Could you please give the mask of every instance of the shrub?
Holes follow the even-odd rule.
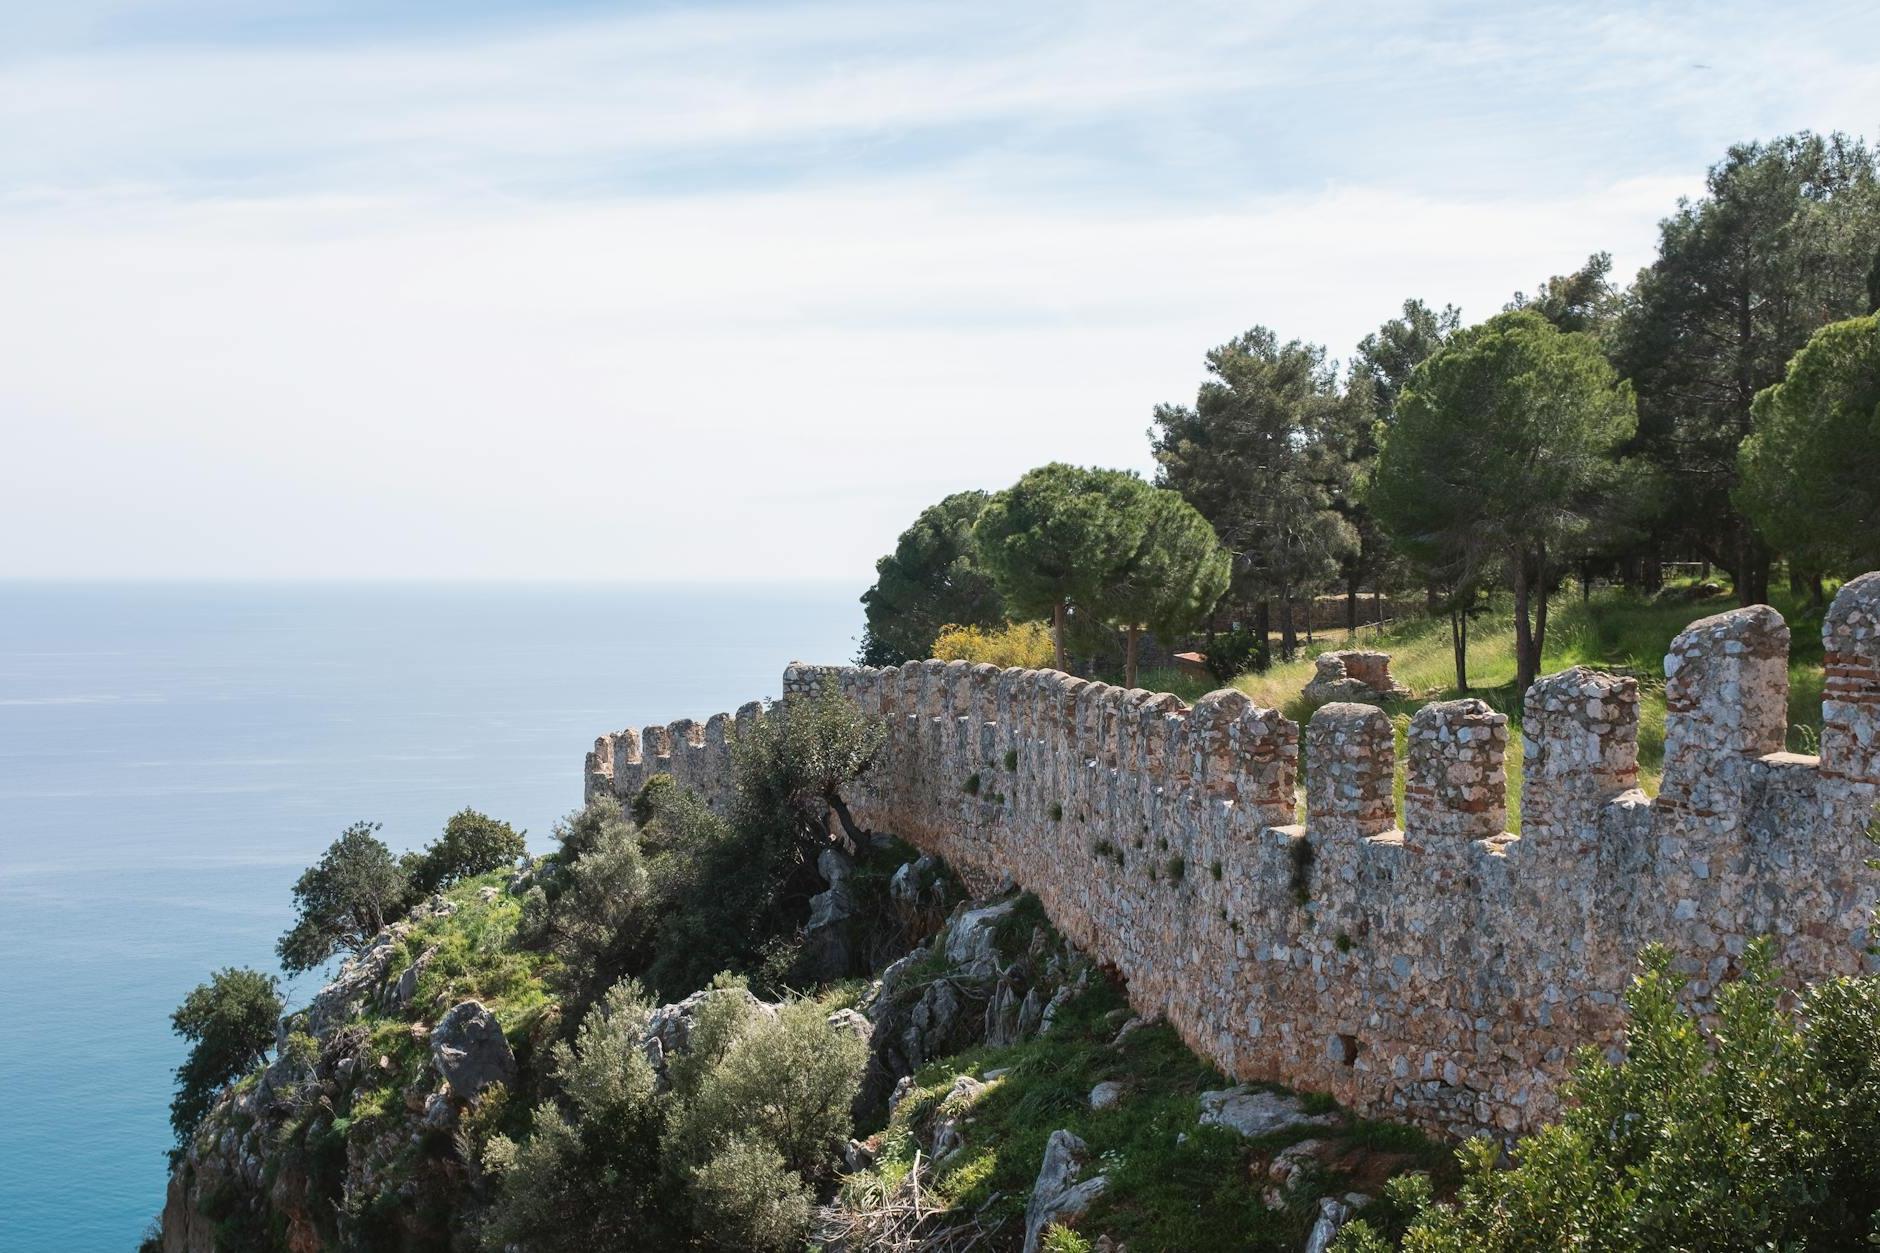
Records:
[[[169,1116],[179,1144],[186,1142],[211,1107],[220,1088],[262,1062],[273,1040],[283,1007],[276,978],[251,968],[224,968],[191,991],[171,1017],[172,1031],[192,1043],[188,1056],[175,1072],[176,1088]]]
[[[781,1154],[773,1146],[743,1135],[734,1135],[718,1152],[691,1172],[689,1183],[694,1204],[695,1226],[717,1247],[734,1250],[780,1250],[800,1247],[802,1237],[808,1226],[813,1195],[800,1176],[788,1169]]]
[[[571,862],[581,857],[598,843],[604,830],[612,824],[624,822],[625,816],[617,801],[605,797],[592,800],[582,809],[576,811],[557,821],[550,833],[559,845],[559,858],[565,862]]]
[[[501,1187],[486,1224],[485,1243],[492,1250],[519,1248],[534,1253],[588,1253],[597,1248],[658,1247],[661,1235],[674,1232],[669,1199],[659,1184],[659,1133],[663,1125],[655,1072],[640,1045],[652,1007],[636,984],[624,982],[611,989],[584,1018],[572,1044],[557,1043],[550,1057],[566,1103],[544,1102],[533,1110],[528,1136],[519,1144],[500,1134],[491,1138],[484,1152],[484,1167],[500,1177]]]
[[[637,834],[615,807],[597,813],[592,806],[557,827],[569,833],[563,847],[582,847],[582,855],[550,868],[545,882],[531,889],[523,903],[517,938],[523,943],[549,951],[560,963],[554,980],[578,1006],[589,1003],[643,961],[654,912],[648,874]]]
[[[293,973],[315,969],[342,948],[357,953],[405,908],[409,887],[408,874],[376,834],[381,824],[362,822],[351,825],[327,850],[320,861],[301,875],[293,889],[297,917],[294,926],[278,940],[277,949],[284,970]]]
[[[463,880],[513,865],[526,851],[525,837],[511,826],[468,807],[448,819],[442,835],[421,853],[408,854],[400,861],[409,876],[411,897],[420,899]]]
[[[1215,634],[1206,644],[1205,663],[1210,674],[1216,682],[1225,685],[1241,674],[1250,671],[1263,671],[1268,668],[1270,658],[1265,637],[1253,631],[1244,629]]]
[[[968,776],[963,785],[963,789],[968,795],[977,796],[980,792],[982,784],[981,776],[977,771]]]
[[[1052,665],[1054,654],[1049,626],[1042,622],[1020,622],[993,628],[950,624],[942,627],[932,646],[932,656],[937,659],[988,663],[1001,667],[1046,668]]]
[[[737,979],[720,977],[694,1017],[686,1049],[667,1057],[669,1083],[662,1088],[642,1046],[652,1006],[636,982],[622,981],[585,1016],[573,1042],[557,1044],[550,1055],[561,1098],[537,1105],[522,1143],[494,1135],[483,1155],[486,1164],[502,1184],[484,1233],[486,1247],[544,1253],[620,1248],[713,1247],[764,1250],[801,1247],[815,1190],[828,1174],[834,1148],[850,1131],[849,1112],[866,1058],[865,1043],[826,1024],[823,1007],[812,1001],[787,1002],[773,1017],[760,1010]]]
[[[1649,950],[1628,996],[1627,1057],[1614,1065],[1589,1048],[1579,1059],[1562,1122],[1521,1140],[1513,1169],[1496,1169],[1497,1145],[1475,1140],[1459,1151],[1467,1176],[1453,1204],[1436,1204],[1409,1184],[1392,1200],[1410,1212],[1397,1221],[1352,1223],[1335,1247],[1348,1253],[1375,1253],[1392,1247],[1399,1227],[1402,1248],[1427,1253],[1565,1248],[1836,1249],[1862,1247],[1880,1231],[1880,1160],[1871,1150],[1880,1134],[1880,977],[1841,978],[1815,985],[1789,1010],[1763,944],[1748,953],[1745,973],[1717,992],[1717,1029],[1708,1033],[1677,998],[1682,985],[1665,950]]]
[[[1053,1223],[1043,1231],[1041,1246],[1043,1253],[1090,1253],[1093,1247],[1090,1241],[1068,1227],[1058,1223]]]
[[[809,894],[821,888],[792,821],[774,816],[766,822],[740,807],[740,816],[729,823],[716,815],[691,790],[677,786],[662,795],[643,837],[654,856],[650,868],[659,912],[646,973],[647,981],[664,995],[676,997],[704,984],[714,972],[729,968],[755,974],[768,962],[779,981],[788,974],[789,939],[801,922]]]
[[[649,777],[634,796],[629,806],[629,815],[636,826],[645,827],[650,823],[662,799],[678,785],[670,773],[660,772]]]
[[[832,1153],[852,1129],[850,1109],[867,1056],[867,1044],[849,1032],[832,1030],[821,1007],[813,1001],[801,1000],[785,1004],[774,1019],[756,1020],[725,1047],[722,1056],[697,1083],[697,1095],[688,1102],[679,1136],[696,1144],[723,1144],[736,1135],[756,1136],[776,1148],[788,1168],[811,1178],[825,1173]]]

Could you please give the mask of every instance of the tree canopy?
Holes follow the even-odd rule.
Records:
[[[1516,310],[1460,332],[1413,373],[1380,456],[1369,499],[1381,522],[1413,558],[1434,573],[1458,580],[1478,579],[1491,558],[1499,558],[1515,591],[1518,685],[1522,690],[1537,676],[1546,623],[1545,593],[1561,556],[1595,540],[1625,512],[1636,483],[1624,473],[1616,455],[1637,429],[1632,396],[1589,336],[1562,333],[1537,313]]]
[[[1055,665],[1065,669],[1064,621],[1071,606],[1094,611],[1136,558],[1147,519],[1147,484],[1125,472],[1052,463],[1027,472],[1015,485],[993,496],[974,529],[975,543],[988,570],[992,573],[1009,608],[1026,617],[1049,617],[1053,624]]]
[[[972,529],[990,497],[983,491],[956,492],[924,510],[898,538],[894,551],[876,561],[876,581],[861,597],[867,621],[859,658],[864,665],[893,665],[930,656],[932,643],[944,626],[993,627],[1005,621],[1005,607],[993,577],[979,559],[973,546]]]
[[[1151,434],[1159,485],[1179,491],[1213,526],[1233,554],[1239,595],[1262,606],[1275,597],[1282,605],[1282,639],[1289,652],[1293,644],[1292,601],[1329,581],[1360,547],[1357,529],[1339,510],[1341,496],[1350,490],[1356,443],[1371,426],[1372,403],[1367,390],[1343,388],[1322,347],[1294,341],[1282,345],[1269,329],[1257,327],[1206,354],[1209,377],[1200,387],[1194,405],[1158,405]]]
[[[170,1109],[171,1124],[179,1143],[187,1141],[208,1111],[220,1089],[261,1062],[274,1040],[283,1005],[275,977],[249,968],[224,968],[191,991],[171,1017],[172,1031],[192,1043],[188,1056],[175,1072],[176,1090]]]
[[[1613,331],[1615,362],[1638,391],[1640,449],[1660,467],[1669,489],[1662,534],[1733,572],[1742,604],[1766,600],[1771,549],[1733,500],[1740,445],[1750,431],[1756,393],[1782,380],[1789,359],[1819,327],[1871,311],[1869,280],[1880,252],[1880,189],[1874,152],[1858,140],[1803,132],[1765,143],[1738,144],[1709,172],[1705,196],[1681,204],[1660,226],[1659,257],[1639,274]]]
[[[360,952],[384,926],[402,911],[408,899],[409,878],[406,870],[376,834],[381,824],[362,822],[353,824],[327,849],[320,861],[303,873],[293,887],[297,921],[276,945],[284,969],[293,972],[315,969],[342,948]]]
[[[506,823],[468,807],[449,818],[440,837],[420,853],[408,853],[401,861],[409,877],[411,895],[422,898],[460,881],[512,865],[526,852],[525,836]]]
[[[1123,628],[1126,634],[1125,685],[1133,688],[1137,681],[1140,632],[1146,627],[1166,639],[1196,626],[1211,612],[1229,586],[1232,562],[1210,523],[1176,492],[1145,486],[1140,511],[1143,523],[1135,557],[1103,593],[1096,612]]]
[[[1740,453],[1741,479],[1737,500],[1765,537],[1817,572],[1855,573],[1880,567],[1880,318],[1879,314],[1836,323],[1817,332],[1791,362],[1785,380],[1758,395],[1753,406],[1753,432]]]

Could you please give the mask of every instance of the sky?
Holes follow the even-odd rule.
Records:
[[[1155,403],[1192,399],[1206,350],[1259,323],[1348,359],[1356,342],[1412,296],[1480,318],[1601,249],[1624,277],[1651,259],[1657,224],[1732,143],[1807,128],[1880,136],[1880,7],[1865,2],[1804,4],[1146,3],[509,3],[504,0],[64,0],[0,6],[0,577],[852,580],[859,588],[914,514],[951,490],[1000,487],[1049,459],[1150,471],[1146,431]]]

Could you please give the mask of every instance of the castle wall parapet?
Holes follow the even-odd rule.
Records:
[[[1326,1091],[1367,1113],[1406,1118],[1452,1133],[1527,1131],[1552,1117],[1574,1048],[1622,1040],[1622,999],[1643,945],[1669,944],[1701,1009],[1756,936],[1773,936],[1780,964],[1797,981],[1873,969],[1867,935],[1877,896],[1866,837],[1880,783],[1880,574],[1846,586],[1824,622],[1827,683],[1820,759],[1786,752],[1788,628],[1774,610],[1759,606],[1693,622],[1668,653],[1666,760],[1658,799],[1638,790],[1639,682],[1580,667],[1536,681],[1524,698],[1521,832],[1507,832],[1507,718],[1478,699],[1429,704],[1410,719],[1401,828],[1391,794],[1396,754],[1390,718],[1370,705],[1326,704],[1306,727],[1301,817],[1299,726],[1230,689],[1195,702],[1038,671],[932,661],[882,669],[792,665],[782,678],[785,705],[833,688],[886,726],[884,751],[849,800],[858,820],[944,857],[981,882],[1013,881],[1036,893],[1060,930],[1125,976],[1138,1010],[1164,1014],[1198,1052],[1234,1075]],[[722,808],[730,803],[730,756],[739,733],[764,713],[748,705],[737,715],[603,736],[588,759],[588,794],[630,797],[651,774],[666,769]]]

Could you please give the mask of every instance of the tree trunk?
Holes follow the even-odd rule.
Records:
[[[1257,602],[1255,609],[1254,630],[1257,640],[1258,669],[1263,672],[1270,667],[1271,661],[1270,634],[1271,628],[1269,602],[1264,598]]]
[[[1747,540],[1743,549],[1743,561],[1737,564],[1739,571],[1737,575],[1737,605],[1744,606],[1751,604],[1769,604],[1769,550],[1754,540]]]
[[[824,796],[829,808],[835,815],[854,852],[860,852],[869,833],[859,828],[846,804],[838,792],[832,789]]]
[[[1452,639],[1452,651],[1455,668],[1457,689],[1466,694],[1469,690],[1467,670],[1467,612],[1458,601],[1451,601],[1450,620]]]
[[[1061,600],[1054,605],[1053,614],[1053,632],[1054,666],[1058,671],[1067,671],[1066,657],[1064,643],[1064,630],[1065,608]]]
[[[1769,581],[1771,553],[1744,525],[1741,536],[1737,578],[1737,597],[1739,606],[1766,604],[1769,598]]]
[[[1516,687],[1518,693],[1525,691],[1534,679],[1530,667],[1532,652],[1532,620],[1530,616],[1530,593],[1529,562],[1526,554],[1522,553],[1513,560],[1513,572],[1515,647],[1517,663]]]
[[[1808,577],[1810,604],[1812,608],[1819,609],[1825,609],[1827,602],[1823,577],[1819,572]]]
[[[1355,640],[1360,614],[1360,573],[1354,570],[1347,578],[1346,621],[1348,640]]]
[[[1131,689],[1137,687],[1140,627],[1132,624],[1126,628],[1126,650],[1125,687]]]
[[[1534,608],[1535,624],[1531,644],[1532,652],[1528,667],[1529,674],[1527,682],[1521,686],[1520,693],[1524,697],[1527,689],[1540,675],[1545,644],[1549,606],[1549,593],[1551,581],[1546,551],[1543,547],[1539,552],[1535,568],[1535,586],[1534,593],[1537,598]]]
[[[1281,643],[1283,660],[1292,661],[1297,647],[1297,632],[1290,589],[1283,586],[1281,594]]]

